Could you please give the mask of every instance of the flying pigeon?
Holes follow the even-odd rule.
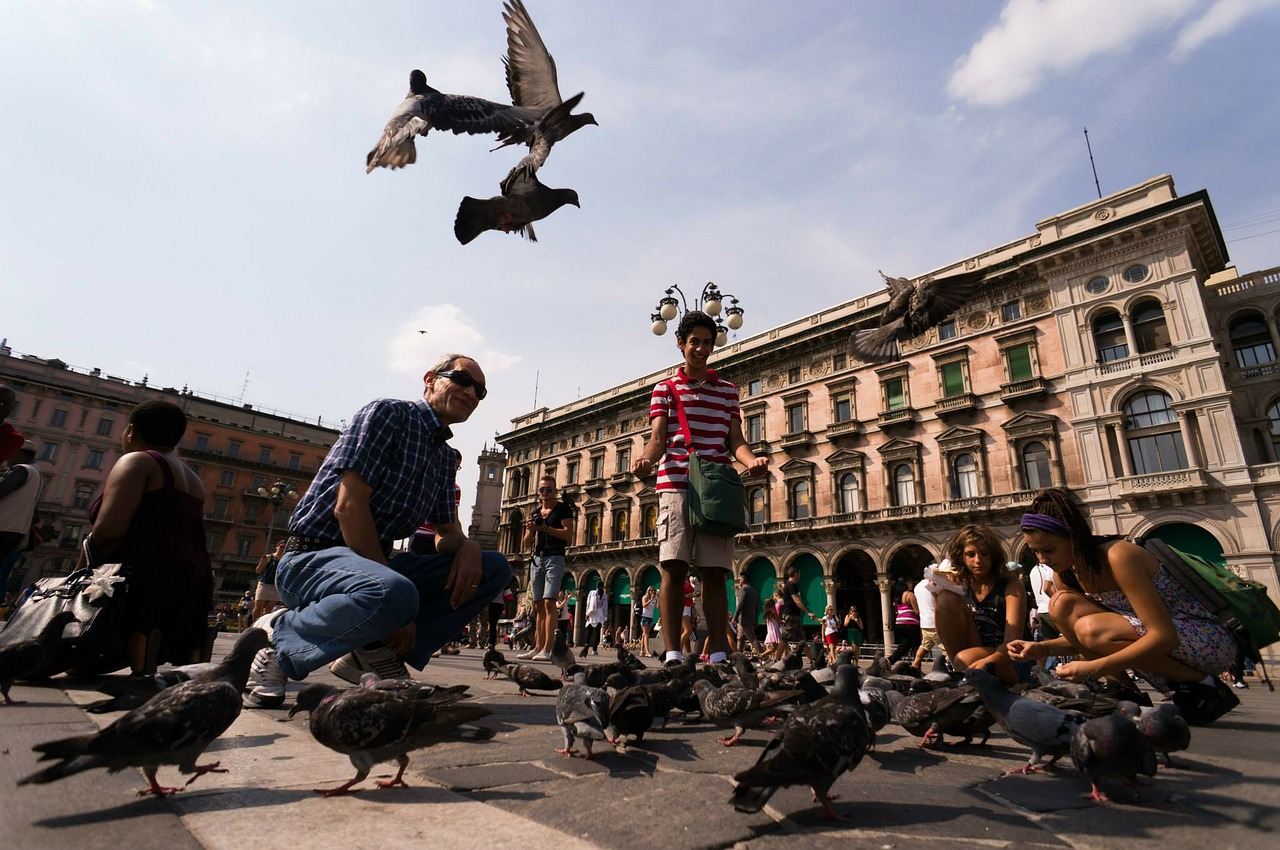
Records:
[[[871,745],[871,734],[858,693],[858,673],[850,664],[839,667],[833,693],[824,699],[797,708],[785,722],[774,739],[767,744],[754,766],[737,774],[734,779],[738,783],[730,800],[738,812],[758,813],[778,788],[799,785],[809,785],[813,790],[815,802],[820,802],[828,819],[842,819],[829,804],[836,796],[828,792],[837,778],[857,765]]]
[[[407,786],[402,777],[409,762],[408,753],[448,740],[483,740],[493,737],[493,730],[469,724],[492,713],[487,707],[459,702],[466,696],[447,689],[439,689],[425,697],[401,691],[362,687],[340,689],[328,684],[316,683],[304,686],[298,693],[290,717],[300,711],[309,711],[309,728],[314,738],[326,747],[348,756],[357,773],[354,778],[334,788],[314,790],[326,797],[355,793],[351,787],[366,779],[373,765],[394,759],[399,765],[394,779],[377,781],[377,787]]]
[[[503,17],[507,25],[508,52],[503,58],[509,92],[513,104],[546,112],[562,104],[562,99],[559,91],[556,65],[521,0],[508,0],[504,7]],[[556,126],[552,142],[559,140],[588,124],[597,125],[596,119],[590,112],[577,115],[568,115],[565,121]],[[529,142],[517,132],[503,139],[503,145]]]
[[[507,663],[504,655],[495,647],[488,647],[482,658],[482,666],[485,671],[485,680],[495,676],[504,669]]]
[[[160,786],[155,779],[159,765],[176,764],[182,774],[194,774],[186,785],[208,772],[227,772],[216,762],[204,765],[195,764],[202,752],[235,721],[241,710],[241,693],[246,684],[255,654],[270,645],[266,632],[258,627],[243,632],[229,655],[201,680],[185,682],[163,691],[141,707],[128,712],[96,734],[61,739],[34,746],[42,760],[60,761],[20,780],[18,785],[47,783],[99,766],[113,773],[128,767],[141,767],[150,785],[138,794],[154,794],[163,797],[180,789]]]
[[[1174,768],[1170,753],[1187,749],[1190,745],[1191,735],[1189,727],[1176,704],[1172,702],[1163,702],[1153,707],[1141,707],[1134,703],[1123,701],[1116,707],[1136,724],[1157,756],[1157,760],[1163,754],[1165,767]]]
[[[1015,741],[1031,748],[1031,758],[1023,767],[1009,772],[1027,774],[1042,769],[1050,769],[1060,757],[1072,750],[1073,734],[1090,718],[1084,713],[1065,711],[1055,706],[1029,699],[1013,693],[1001,683],[997,677],[983,669],[970,669],[966,674],[966,681],[976,688],[988,710]],[[1047,756],[1050,760],[1042,765],[1042,759]]]
[[[54,615],[34,639],[19,641],[0,647],[0,692],[6,705],[17,704],[8,693],[16,680],[36,675],[53,664],[63,632],[67,624],[78,621],[71,611],[61,611]]]
[[[741,686],[716,687],[704,678],[694,682],[694,688],[704,718],[715,725],[734,730],[733,734],[718,739],[723,746],[734,746],[747,729],[760,725],[768,718],[780,712],[785,704],[796,702],[802,695],[802,691],[753,691]]]
[[[561,726],[564,737],[564,749],[556,749],[557,753],[571,757],[577,752],[573,747],[575,739],[582,739],[585,752],[585,760],[593,759],[592,740],[605,740],[610,700],[605,690],[588,686],[585,673],[579,670],[574,674],[572,682],[561,688],[556,707],[556,721]]]
[[[1088,773],[1092,786],[1090,798],[1096,802],[1108,802],[1109,798],[1098,787],[1099,780],[1105,777],[1127,778],[1135,788],[1138,774],[1154,776],[1157,768],[1155,754],[1140,730],[1129,718],[1137,706],[1126,701],[1110,716],[1090,719],[1076,728],[1070,742],[1070,754],[1078,770]]]
[[[530,695],[529,691],[534,690],[553,691],[560,690],[563,682],[553,679],[541,670],[533,666],[512,663],[506,665],[505,671],[508,677],[518,685],[521,695],[526,697]]]
[[[415,136],[425,136],[432,129],[471,134],[497,133],[502,137],[525,135],[547,110],[498,103],[473,96],[445,94],[428,85],[426,75],[416,68],[410,75],[410,89],[404,101],[396,108],[385,126],[381,138],[366,157],[366,173],[378,167],[399,168],[416,162]]]
[[[881,273],[891,297],[880,318],[880,326],[876,329],[855,331],[850,340],[850,346],[855,356],[869,363],[891,362],[901,357],[899,342],[919,335],[954,312],[973,295],[979,282],[989,270],[980,269],[951,277],[936,279],[926,277],[916,282],[900,277],[892,278]]]

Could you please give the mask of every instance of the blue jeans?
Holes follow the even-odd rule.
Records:
[[[513,571],[505,557],[499,552],[482,552],[482,581],[469,600],[457,609],[451,608],[444,586],[452,565],[452,556],[399,554],[386,566],[362,557],[346,547],[335,547],[318,551],[286,554],[277,567],[276,587],[287,610],[275,620],[272,641],[281,670],[291,679],[300,680],[313,670],[371,642],[379,641],[411,621],[416,622],[416,643],[403,660],[421,671],[434,653],[451,640],[509,583]]]

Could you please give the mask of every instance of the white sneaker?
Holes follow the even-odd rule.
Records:
[[[388,646],[380,645],[374,649],[364,648],[354,650],[330,664],[329,669],[334,675],[353,684],[360,685],[363,675],[372,672],[381,680],[394,679],[409,679],[410,676],[403,662]]]
[[[529,660],[541,662],[542,661],[551,661],[551,653],[544,651],[531,656]]]
[[[520,660],[529,660],[533,659],[536,654],[539,654],[534,650],[530,650],[519,654],[514,657]]]
[[[242,698],[242,705],[246,708],[276,709],[283,705],[287,678],[277,663],[275,648],[269,647],[257,652],[251,666],[250,676],[246,686],[247,691]]]

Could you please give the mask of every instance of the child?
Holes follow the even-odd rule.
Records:
[[[825,610],[822,620],[823,638],[827,649],[828,663],[834,665],[836,661],[836,654],[837,634],[840,624],[836,616],[834,606],[828,605]]]
[[[765,650],[764,657],[779,660],[783,657],[783,645],[781,639],[781,629],[782,623],[777,611],[776,599],[771,598],[765,601],[763,618],[766,627]]]

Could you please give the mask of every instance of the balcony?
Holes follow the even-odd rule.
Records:
[[[783,435],[781,439],[781,444],[784,449],[811,445],[813,442],[813,436],[812,432],[805,430],[795,432]]]
[[[826,429],[826,434],[828,438],[843,436],[856,436],[861,435],[864,431],[861,422],[855,419],[851,419],[843,421],[830,423]]]
[[[1182,493],[1204,489],[1211,485],[1203,469],[1197,468],[1121,477],[1117,479],[1122,497],[1143,496],[1153,494]]]
[[[205,512],[204,516],[205,522],[212,522],[223,523],[229,525],[233,524],[235,521],[231,515],[225,513]]]
[[[748,441],[747,445],[755,456],[768,456],[771,452],[770,444],[767,441],[761,440],[755,441]]]
[[[887,411],[880,413],[878,417],[878,422],[881,427],[900,425],[908,425],[913,424],[915,418],[916,412],[912,407],[904,407],[895,410]]]
[[[597,491],[605,489],[606,485],[606,480],[602,477],[596,477],[587,480],[583,486],[586,491]]]
[[[1134,369],[1143,370],[1164,363],[1173,361],[1177,355],[1171,346],[1159,351],[1145,353],[1111,361],[1097,363],[1097,370],[1099,375],[1107,375],[1128,372]]]
[[[935,411],[941,416],[971,412],[977,409],[977,397],[973,394],[967,392],[935,400]]]
[[[1001,399],[1005,402],[1020,398],[1030,398],[1045,395],[1048,391],[1047,381],[1042,377],[1037,376],[1026,380],[1001,384]]]
[[[632,479],[632,476],[630,472],[621,471],[612,475],[609,480],[614,485],[629,483]]]

